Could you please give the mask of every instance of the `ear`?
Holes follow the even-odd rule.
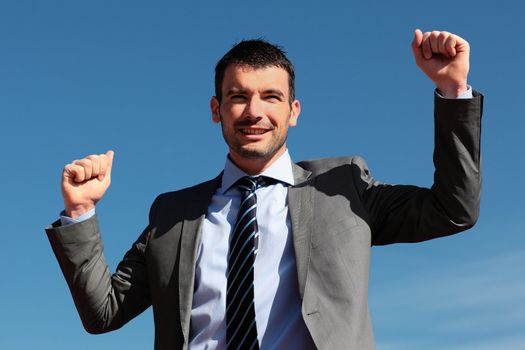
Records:
[[[296,100],[292,102],[291,107],[291,111],[289,121],[289,126],[292,127],[296,126],[297,122],[301,109],[299,100]]]
[[[214,96],[213,96],[210,101],[210,107],[212,115],[212,121],[215,123],[220,123],[220,105],[218,99]]]

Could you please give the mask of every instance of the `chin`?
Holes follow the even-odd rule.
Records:
[[[263,150],[250,148],[243,148],[239,150],[235,153],[238,153],[241,157],[249,159],[267,159],[271,157],[273,155],[272,152],[268,152]]]

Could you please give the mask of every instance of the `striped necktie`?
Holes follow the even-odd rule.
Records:
[[[256,207],[257,201],[255,191],[258,187],[262,186],[264,181],[262,177],[250,177],[246,176],[236,181],[236,186],[241,192],[241,201],[237,221],[232,234],[228,258],[226,309],[227,333],[227,346],[228,350],[239,349],[259,349],[255,317],[254,296],[254,263],[256,252],[255,242],[258,238],[258,228],[256,218]]]

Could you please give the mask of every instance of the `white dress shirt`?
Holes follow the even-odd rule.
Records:
[[[254,298],[257,330],[260,349],[316,349],[301,315],[301,305],[287,200],[288,186],[293,185],[294,181],[290,156],[287,151],[273,164],[261,174],[279,181],[275,184],[257,189],[257,218],[259,230],[258,251],[254,265]],[[227,158],[222,179],[222,183],[213,196],[202,229],[202,237],[197,260],[194,297],[191,316],[190,349],[226,349],[226,324],[225,317],[227,277],[226,279],[228,247],[232,228],[235,224],[240,203],[240,191],[232,186],[239,178],[247,175]]]

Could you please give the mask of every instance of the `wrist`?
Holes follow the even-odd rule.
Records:
[[[440,95],[441,95],[446,98],[456,98],[468,90],[468,86],[466,82],[464,83],[459,84],[455,84],[441,85],[443,86],[437,85],[436,87]]]
[[[95,204],[82,204],[80,205],[70,206],[66,205],[64,211],[67,216],[71,218],[75,219],[95,208]]]

